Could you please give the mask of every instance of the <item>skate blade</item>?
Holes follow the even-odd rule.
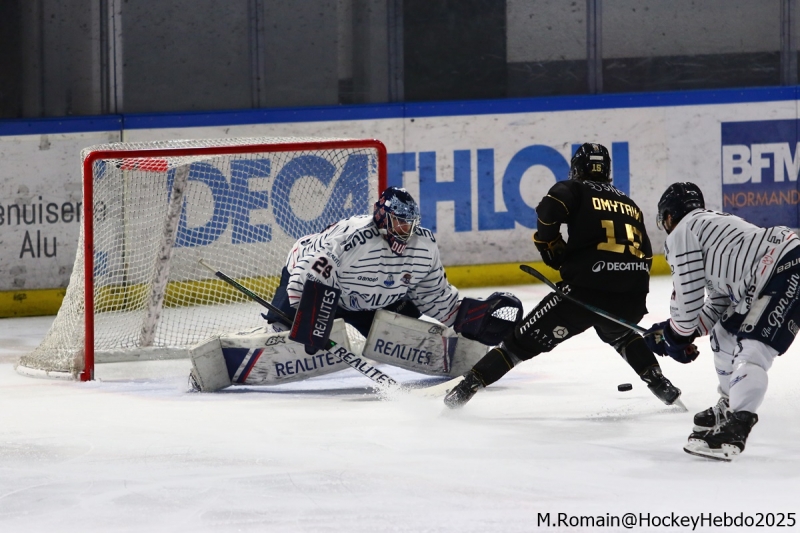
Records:
[[[689,441],[683,448],[685,452],[691,455],[723,462],[731,462],[735,457],[739,455],[738,448],[734,446],[725,445],[720,449],[711,449],[704,440],[693,439],[689,439]]]
[[[688,408],[685,405],[680,398],[677,398],[671,405],[679,407],[683,412],[688,412]]]
[[[415,396],[427,398],[436,398],[443,397],[459,384],[464,379],[462,375],[458,377],[440,384],[430,387],[409,390],[409,393]]]

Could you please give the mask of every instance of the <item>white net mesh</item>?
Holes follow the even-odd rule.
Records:
[[[378,194],[380,153],[377,142],[302,138],[250,138],[213,140],[107,144],[84,149],[81,160],[92,159],[90,176],[84,176],[84,194],[91,179],[93,210],[94,306],[94,350],[97,361],[134,359],[148,353],[156,357],[186,348],[214,334],[228,333],[265,325],[261,313],[267,311],[218,279],[199,263],[201,259],[270,301],[291,246],[301,236],[319,231],[339,219],[370,212]],[[82,225],[78,251],[65,299],[50,331],[35,352],[22,357],[18,366],[20,372],[75,377],[84,369],[85,310],[84,241],[88,232]],[[98,156],[107,151],[122,153]]]

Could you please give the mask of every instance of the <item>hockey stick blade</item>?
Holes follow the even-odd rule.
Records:
[[[521,270],[539,280],[547,285],[557,294],[561,297],[571,301],[576,304],[583,307],[596,314],[623,326],[641,334],[645,335],[648,331],[637,325],[615,316],[603,310],[583,302],[565,293],[556,285],[548,279],[541,273],[532,267],[523,264],[519,266]]]
[[[438,384],[428,387],[410,389],[408,392],[415,396],[426,398],[439,398],[444,396],[464,379],[463,375]]]
[[[372,365],[367,364],[361,357],[341,348],[334,351],[337,345],[334,341],[328,340],[328,352],[341,360],[374,382],[384,391],[391,392],[402,389],[401,385],[395,380]],[[217,270],[200,258],[199,264],[211,271],[219,278],[264,307],[276,314],[286,326],[291,327],[293,322],[288,316],[275,306],[222,272]]]

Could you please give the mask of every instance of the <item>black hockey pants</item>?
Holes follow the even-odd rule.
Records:
[[[641,337],[628,328],[607,319],[571,301],[552,293],[542,300],[536,308],[527,315],[504,341],[504,346],[520,360],[527,360],[541,353],[550,351],[564,341],[593,327],[601,340],[615,348],[639,374],[657,362],[652,354],[646,347],[643,341],[637,342],[634,353],[625,353],[626,344]],[[620,293],[567,285],[562,283],[560,289],[580,301],[606,311],[615,316],[635,324],[646,314],[646,293]]]

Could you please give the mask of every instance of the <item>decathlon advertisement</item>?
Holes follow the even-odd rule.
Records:
[[[797,88],[591,96],[450,103],[356,106],[302,110],[265,110],[184,115],[148,115],[42,121],[0,121],[0,289],[18,299],[30,297],[37,290],[65,288],[75,257],[82,214],[80,150],[89,145],[110,142],[269,136],[379,139],[388,150],[387,184],[405,186],[419,202],[423,225],[434,232],[446,267],[540,261],[531,238],[537,224],[536,207],[553,183],[567,178],[571,154],[583,142],[603,143],[611,152],[613,184],[631,196],[643,211],[655,252],[662,253],[665,236],[655,227],[656,205],[663,190],[674,181],[693,181],[702,188],[708,207],[722,209],[762,225],[798,226],[798,129]],[[253,185],[234,176],[214,174],[218,182],[204,184],[226,191],[225,198],[241,193],[240,225],[261,225],[275,218],[271,201]],[[182,233],[203,232],[213,221],[181,218]],[[342,176],[312,176],[332,191]],[[497,283],[483,273],[485,284]],[[304,219],[303,212],[286,215]]]

